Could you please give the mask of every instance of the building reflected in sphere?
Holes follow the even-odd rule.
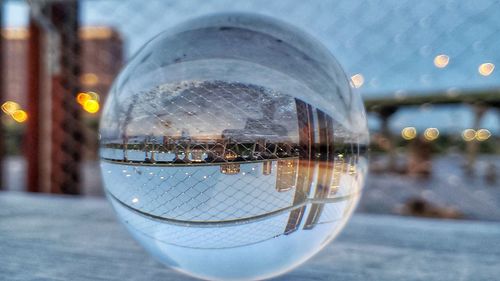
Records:
[[[307,35],[286,24],[265,17],[243,14],[222,14],[193,20],[161,34],[145,45],[117,78],[104,109],[101,124],[101,167],[107,194],[121,220],[136,239],[152,254],[165,264],[188,274],[205,279],[250,280],[272,277],[290,270],[315,254],[338,234],[351,214],[360,196],[367,169],[364,154],[368,139],[365,115],[360,97],[352,92],[349,81],[336,61],[323,46]]]

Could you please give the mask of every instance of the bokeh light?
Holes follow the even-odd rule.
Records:
[[[84,105],[86,101],[90,100],[93,98],[87,93],[82,93],[84,92],[77,94],[76,100],[79,104],[83,106]]]
[[[402,138],[406,140],[410,140],[414,139],[417,135],[417,131],[415,127],[407,127],[402,129],[401,134]]]
[[[363,86],[365,79],[364,81],[364,76],[361,74],[360,73],[353,75],[351,78],[353,85],[356,88],[361,88],[359,87]]]
[[[462,132],[462,136],[463,140],[468,142],[474,140],[476,137],[476,131],[473,129],[468,128],[470,129],[466,129]]]
[[[436,140],[439,136],[439,130],[436,128],[427,128],[424,132],[424,139],[428,141],[432,141]]]
[[[18,103],[11,101],[7,101],[2,104],[1,108],[3,112],[9,115],[12,115],[16,110],[20,109],[20,105]]]
[[[99,96],[97,93],[88,91],[90,92],[83,92],[78,94],[76,98],[77,103],[79,103],[85,111],[86,111],[93,114],[99,111],[100,107],[99,100]]]
[[[21,123],[25,122],[28,118],[28,114],[23,110],[20,109],[16,110],[12,113],[12,117],[16,122]]]
[[[89,92],[85,92],[91,97],[91,99],[96,101],[98,102],[100,101],[100,97],[99,94],[95,93],[97,92],[87,91]]]
[[[444,68],[448,65],[449,61],[449,56],[448,56],[444,54],[439,54],[441,55],[437,55],[434,59],[434,65],[438,68]]]
[[[80,76],[80,80],[83,85],[88,86],[94,86],[98,84],[99,82],[99,78],[96,74],[92,73],[85,73]]]
[[[491,136],[491,132],[489,130],[485,129],[479,129],[476,133],[476,139],[479,141],[483,141],[488,140]]]
[[[92,100],[88,100],[84,103],[83,108],[86,111],[90,113],[95,113],[99,111],[100,106],[98,101],[91,99]]]
[[[482,63],[478,68],[478,72],[483,76],[487,76],[491,75],[495,68],[495,65],[492,63]]]

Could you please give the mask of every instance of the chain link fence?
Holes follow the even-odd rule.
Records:
[[[500,65],[500,18],[497,14],[500,3],[494,0],[474,1],[340,1],[173,1],[102,0],[62,1],[36,1],[4,0],[3,47],[3,92],[1,101],[15,101],[29,116],[27,122],[16,122],[9,113],[2,116],[6,135],[6,154],[12,156],[24,151],[27,161],[26,168],[19,158],[8,157],[9,166],[28,171],[27,181],[8,175],[10,183],[32,191],[95,194],[100,194],[100,178],[97,166],[97,130],[100,111],[113,80],[121,68],[143,44],[162,31],[188,19],[211,13],[231,11],[253,12],[271,16],[294,25],[318,38],[337,58],[366,100],[377,98],[396,101],[415,96],[455,96],[463,91],[488,93],[494,102],[488,102],[480,124],[472,125],[473,111],[467,105],[455,104],[438,110],[425,100],[426,107],[411,105],[395,113],[388,128],[397,132],[406,126],[437,127],[443,132],[440,141],[449,135],[451,146],[444,142],[445,151],[463,153],[465,144],[460,132],[469,127],[488,129],[491,135],[478,149],[494,155],[479,159],[477,175],[491,178],[471,180],[472,185],[487,186],[470,193],[462,185],[455,190],[453,177],[458,170],[441,168],[454,165],[456,159],[444,160],[443,166],[436,166],[448,179],[444,180],[434,173],[446,190],[427,186],[423,191],[416,189],[422,185],[419,179],[412,183],[409,191],[396,191],[385,177],[374,176],[373,191],[367,190],[372,204],[361,205],[363,210],[393,212],[394,206],[403,204],[410,195],[456,208],[465,200],[468,208],[462,211],[466,217],[490,218],[486,209],[476,213],[475,206],[489,197],[489,212],[497,214],[500,209],[500,195],[497,176],[500,165],[498,158],[498,90],[500,75],[494,64]],[[161,213],[176,211],[182,217],[182,206],[169,205],[168,210],[153,204],[150,211]],[[375,150],[384,149],[387,138],[374,134]],[[195,186],[201,197],[196,197],[201,205],[207,186],[201,183]],[[385,198],[398,198],[385,209],[375,206]],[[378,130],[381,125],[376,114],[370,114],[370,126]],[[119,195],[132,201],[135,192],[132,188]],[[276,200],[286,205],[290,201],[278,193]],[[207,220],[209,214],[200,209],[196,216]],[[461,196],[445,199],[446,194],[453,194],[459,189]],[[195,110],[187,103],[176,111]],[[151,202],[156,202],[159,195],[151,191]],[[229,101],[219,109],[234,108]],[[221,203],[231,197],[222,192]],[[192,175],[191,177],[212,176],[208,173]],[[249,208],[258,208],[258,204],[249,203]],[[138,172],[123,167],[131,175]],[[399,140],[400,146],[407,146],[405,140]],[[165,113],[172,115],[178,114],[173,110]],[[165,174],[158,177],[169,177],[177,175]],[[136,188],[144,188],[144,184],[137,184]],[[157,172],[146,169],[142,173]],[[187,195],[169,194],[174,197]]]

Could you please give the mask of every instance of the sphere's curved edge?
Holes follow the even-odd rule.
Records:
[[[116,79],[103,111],[100,129],[101,170],[107,196],[121,221],[138,242],[158,260],[180,272],[194,277],[215,280],[251,280],[275,277],[291,270],[307,260],[338,235],[351,215],[361,195],[367,172],[365,157],[368,135],[365,112],[360,97],[352,88],[341,66],[323,45],[311,36],[287,23],[264,15],[226,12],[190,20],[156,36],[139,51]]]
[[[213,272],[209,274],[199,271],[186,269],[173,258],[170,256],[176,247],[165,242],[156,240],[153,236],[148,235],[136,229],[126,221],[123,221],[123,211],[128,212],[133,212],[130,210],[125,210],[116,207],[120,205],[112,204],[118,216],[137,241],[157,260],[161,263],[166,265],[179,272],[193,277],[205,280],[260,280],[267,279],[279,276],[291,271],[301,265],[324,248],[332,240],[337,236],[341,229],[347,222],[350,214],[339,221],[341,226],[336,228],[329,236],[329,237],[316,247],[306,255],[302,255],[291,263],[282,266],[280,270],[274,270],[261,273],[252,271],[240,276],[234,275],[224,276],[223,272]],[[184,247],[180,247],[181,251],[194,250],[200,253],[194,255],[191,253],[191,257],[204,257],[207,261],[213,259],[210,256],[211,249],[188,249]],[[249,261],[247,258],[240,262]],[[246,247],[239,247],[244,251]],[[260,258],[256,255],[255,259]],[[360,200],[358,196],[356,200]],[[239,261],[237,264],[241,264]]]
[[[320,204],[340,202],[348,200],[361,195],[361,191],[344,196],[320,200],[308,199],[298,204],[276,210],[262,215],[231,220],[217,221],[195,221],[179,220],[162,216],[153,215],[153,214],[145,212],[128,204],[127,204],[114,195],[109,190],[105,190],[107,196],[129,210],[146,218],[157,221],[181,226],[192,227],[218,227],[231,226],[252,223],[295,210],[311,204]]]

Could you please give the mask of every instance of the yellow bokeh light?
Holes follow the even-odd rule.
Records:
[[[99,83],[99,78],[96,74],[92,73],[85,73],[80,76],[80,81],[83,85],[88,86],[94,86]]]
[[[20,106],[18,103],[11,101],[7,101],[2,104],[1,108],[3,112],[9,115],[11,115],[17,110],[21,107]]]
[[[427,128],[424,132],[424,138],[428,141],[432,141],[436,140],[439,136],[439,130],[436,128]]]
[[[478,67],[478,71],[481,75],[485,76],[489,76],[494,71],[495,65],[492,63],[483,63]]]
[[[402,138],[406,140],[410,140],[414,139],[417,135],[417,131],[415,127],[407,127],[402,129],[401,134]]]
[[[484,141],[490,138],[491,136],[491,132],[489,130],[485,129],[481,129],[476,132],[476,139],[479,141]]]
[[[364,83],[364,77],[363,75],[358,73],[358,74],[353,75],[351,78],[353,84],[355,88],[360,88]]]
[[[438,68],[444,68],[448,65],[449,61],[449,56],[448,56],[444,54],[439,54],[441,55],[437,55],[434,59],[434,65]]]
[[[25,122],[28,118],[28,114],[23,110],[17,109],[19,110],[15,110],[12,114],[12,118],[17,122],[21,123]]]
[[[95,100],[88,100],[84,103],[83,108],[84,110],[90,113],[95,113],[99,111],[100,105],[99,107],[99,102]]]
[[[462,133],[462,137],[464,140],[468,142],[474,140],[476,137],[476,131],[473,129],[465,129]]]

